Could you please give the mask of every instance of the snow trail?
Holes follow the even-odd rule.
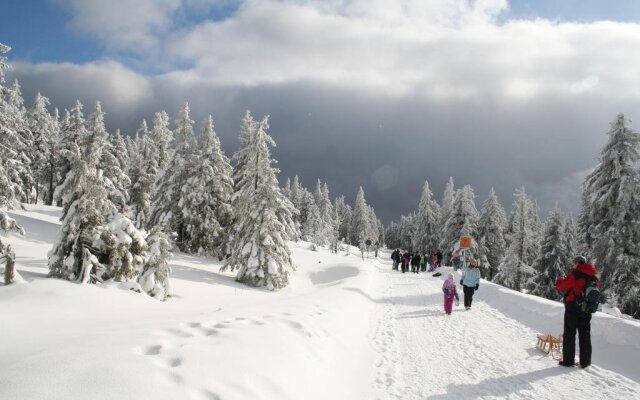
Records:
[[[594,348],[594,365],[587,369],[558,367],[557,361],[535,348],[535,331],[517,321],[506,316],[491,305],[491,299],[483,297],[482,284],[474,297],[472,309],[465,312],[463,305],[463,295],[460,289],[460,306],[455,307],[451,316],[444,314],[441,287],[450,270],[444,267],[442,277],[433,277],[431,273],[400,273],[385,265],[378,268],[382,278],[378,296],[370,296],[377,303],[376,322],[372,334],[372,343],[378,354],[376,380],[377,399],[461,399],[484,398],[531,399],[616,398],[640,398],[640,385],[618,374],[598,367],[597,362],[598,349]],[[460,275],[456,272],[457,286]]]

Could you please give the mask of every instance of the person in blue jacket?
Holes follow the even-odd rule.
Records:
[[[471,259],[468,266],[464,268],[460,282],[463,287],[464,298],[464,302],[465,310],[469,310],[471,308],[473,297],[474,292],[479,289],[480,275],[480,271],[478,267],[477,261],[475,259]]]

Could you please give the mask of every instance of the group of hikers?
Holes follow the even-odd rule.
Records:
[[[397,249],[392,252],[391,257],[393,264],[393,270],[401,270],[402,273],[409,272],[409,268],[414,273],[435,271],[433,270],[440,268],[443,256],[441,251],[429,252],[423,251],[424,252],[416,251],[413,254],[410,250],[403,253],[400,249]]]
[[[586,369],[591,363],[592,350],[590,332],[590,323],[592,314],[596,311],[600,295],[598,289],[600,283],[596,275],[596,268],[583,256],[578,255],[573,260],[573,269],[565,276],[560,276],[555,283],[555,288],[563,294],[563,301],[565,306],[562,357],[558,365],[569,367],[576,365]],[[417,251],[413,254],[396,249],[392,254],[393,270],[401,269],[403,273],[410,269],[415,273],[435,270],[441,267],[442,255],[440,251],[429,254]],[[455,270],[462,268],[460,283],[464,296],[464,304],[465,310],[471,309],[474,293],[478,290],[481,276],[477,260],[454,253],[452,255],[452,264]],[[444,310],[447,315],[451,315],[453,304],[459,305],[459,296],[453,272],[449,274],[442,286],[444,297]],[[575,363],[576,342],[576,334],[578,335],[579,351],[579,362]],[[433,276],[441,276],[438,271]],[[597,293],[594,301],[593,292]],[[589,303],[595,301],[595,305]]]

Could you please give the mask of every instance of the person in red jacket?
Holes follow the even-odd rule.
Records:
[[[565,313],[564,318],[563,349],[563,358],[558,364],[562,366],[574,366],[575,352],[575,342],[576,330],[578,331],[580,364],[582,368],[588,367],[591,363],[592,348],[591,345],[590,328],[591,314],[581,311],[576,302],[576,298],[581,295],[584,288],[588,280],[595,280],[597,285],[596,270],[594,265],[587,262],[585,257],[581,256],[577,256],[573,259],[574,269],[566,276],[559,277],[554,286],[564,294]]]

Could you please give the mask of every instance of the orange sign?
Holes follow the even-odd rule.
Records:
[[[460,237],[460,248],[467,249],[468,249],[471,247],[472,239],[470,236],[464,236]]]

